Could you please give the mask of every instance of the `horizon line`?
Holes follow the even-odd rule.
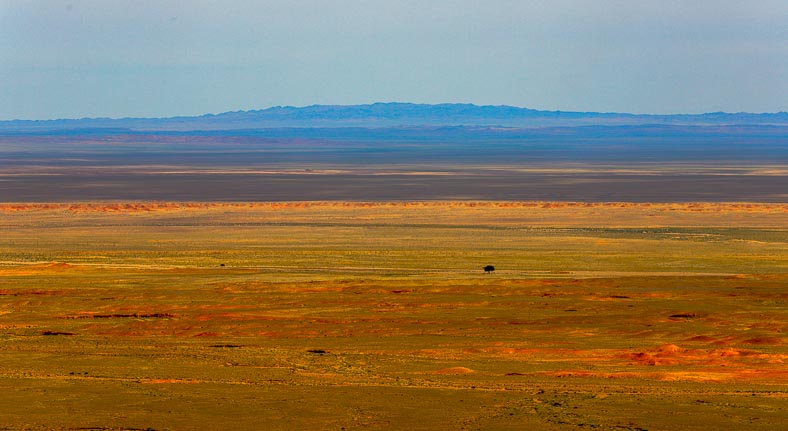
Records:
[[[227,114],[261,112],[276,109],[304,109],[322,107],[359,107],[381,105],[445,106],[466,106],[480,108],[512,108],[520,110],[547,113],[586,114],[618,115],[649,117],[693,116],[716,115],[775,115],[788,114],[788,111],[757,112],[741,111],[734,112],[726,111],[713,111],[690,113],[641,113],[610,111],[588,111],[537,109],[521,106],[502,104],[481,104],[457,102],[425,103],[391,101],[387,102],[378,101],[369,103],[349,104],[333,104],[285,105],[273,105],[266,107],[254,109],[242,109],[189,115],[153,116],[128,116],[116,117],[106,116],[66,117],[42,119],[19,118],[7,119],[0,119],[0,123],[19,122],[79,121],[88,120],[158,120],[209,117]]]

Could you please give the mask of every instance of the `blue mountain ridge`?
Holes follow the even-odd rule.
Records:
[[[183,116],[163,118],[94,118],[43,120],[20,120],[0,121],[0,131],[93,129],[93,128],[142,131],[181,130],[229,130],[292,127],[299,128],[322,127],[368,127],[477,126],[527,128],[550,127],[567,127],[597,125],[750,125],[788,125],[788,112],[766,113],[735,113],[717,112],[701,114],[678,114],[664,115],[617,113],[555,111],[539,110],[503,105],[482,105],[452,103],[438,104],[421,104],[392,102],[357,105],[314,105],[302,107],[278,106],[258,110],[236,111],[196,116]]]

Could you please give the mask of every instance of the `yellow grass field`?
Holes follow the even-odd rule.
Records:
[[[229,203],[102,202],[66,204],[0,204],[0,429],[19,430],[423,429],[428,430],[777,430],[788,421],[788,205],[743,203],[663,204],[511,202],[345,202]],[[481,268],[494,264],[491,275]]]

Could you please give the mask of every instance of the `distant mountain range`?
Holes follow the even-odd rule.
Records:
[[[303,107],[279,106],[260,110],[238,111],[190,117],[148,118],[94,118],[47,120],[22,120],[0,121],[0,132],[36,132],[102,129],[137,131],[237,130],[246,129],[295,128],[368,127],[475,126],[524,128],[585,126],[594,125],[693,125],[704,126],[727,125],[771,125],[788,126],[788,112],[768,113],[731,113],[719,112],[699,114],[653,115],[617,113],[547,111],[509,106],[482,106],[467,104],[374,103],[362,105],[315,105]]]

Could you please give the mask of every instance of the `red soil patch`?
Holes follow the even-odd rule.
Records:
[[[705,367],[713,366],[726,367],[734,366],[743,367],[759,366],[765,363],[772,364],[781,364],[788,359],[788,355],[764,353],[752,350],[728,348],[711,350],[693,349],[684,349],[672,344],[667,344],[650,351],[621,354],[617,356],[629,360],[631,365],[646,365],[653,366],[676,365],[693,365]]]
[[[736,349],[722,349],[717,351],[716,350],[716,354],[722,357],[734,357],[739,356],[741,355],[741,351]]]
[[[302,293],[312,293],[335,292],[344,292],[350,288],[347,287],[336,286],[334,287],[308,287],[304,288],[294,287],[282,289],[283,292]]]
[[[539,373],[542,375],[546,375],[562,378],[573,377],[588,377],[598,375],[597,373],[586,371],[562,370],[560,371],[555,371]]]
[[[678,346],[671,344],[665,344],[650,352],[643,352],[629,353],[623,356],[636,363],[653,366],[664,365],[673,365],[687,362],[692,359],[697,359],[693,352],[683,349]]]
[[[671,365],[676,363],[676,361],[670,359],[660,358],[655,355],[643,352],[641,352],[628,354],[626,357],[631,360],[641,364],[649,365],[653,366],[658,365]]]

